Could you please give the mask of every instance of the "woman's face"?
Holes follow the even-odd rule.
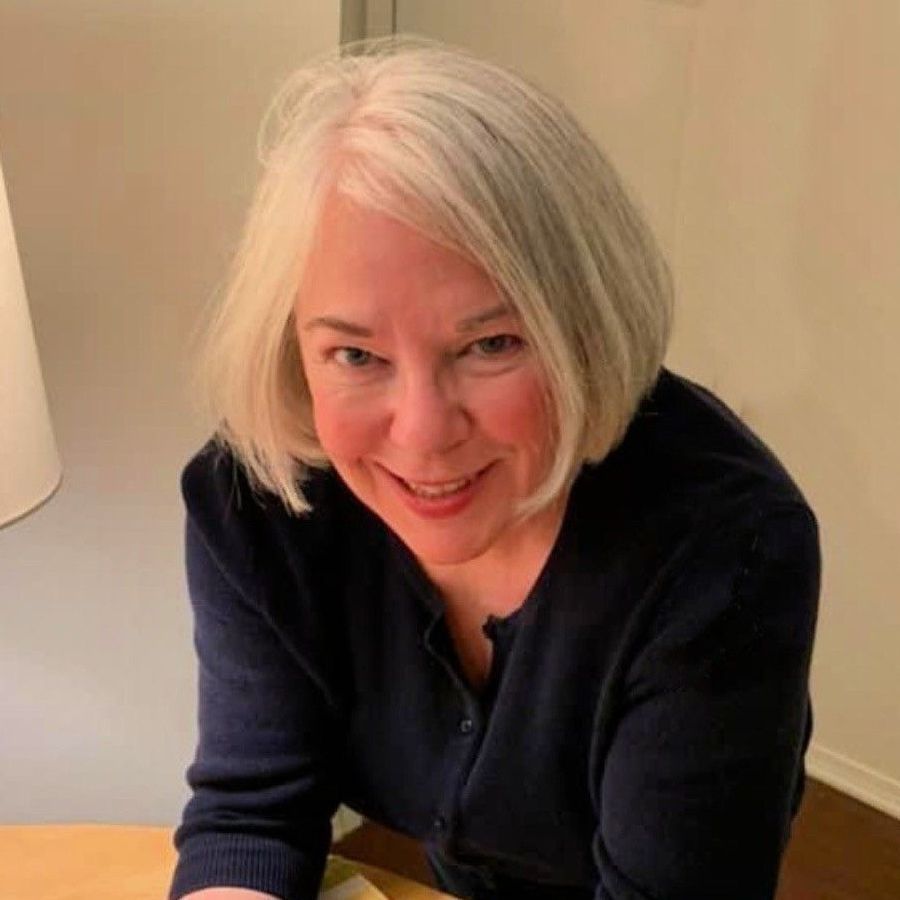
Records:
[[[510,528],[516,503],[530,494],[546,474],[550,450],[550,425],[538,360],[525,342],[523,330],[480,269],[396,220],[333,195],[325,206],[316,243],[296,301],[296,326],[318,437],[335,469],[360,501],[376,513],[426,566],[465,563],[491,554],[500,559],[514,551],[529,523]]]

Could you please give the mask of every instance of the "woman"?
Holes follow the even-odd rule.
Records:
[[[180,853],[171,898],[316,897],[338,803],[421,840],[443,889],[472,898],[772,898],[781,855],[803,787],[803,754],[809,739],[808,674],[819,587],[818,527],[802,493],[773,455],[713,394],[662,367],[672,318],[670,280],[655,243],[604,157],[560,103],[501,68],[437,44],[399,41],[367,45],[357,55],[332,55],[297,72],[276,102],[264,172],[226,297],[209,329],[204,374],[219,428],[183,472],[187,568],[200,668],[198,749],[187,778],[193,791],[175,840]]]

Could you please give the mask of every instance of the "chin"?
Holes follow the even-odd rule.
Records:
[[[408,529],[394,529],[396,533],[422,565],[441,566],[449,566],[467,563],[483,555],[488,548],[489,542],[472,540],[471,534],[453,536],[449,535],[428,537]]]

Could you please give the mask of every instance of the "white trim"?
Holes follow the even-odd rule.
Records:
[[[893,817],[900,820],[900,781],[894,779],[839,753],[812,742],[806,756],[806,770],[809,775],[848,795]]]

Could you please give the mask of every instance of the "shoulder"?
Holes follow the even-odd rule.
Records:
[[[806,502],[800,487],[769,445],[722,400],[706,387],[664,368],[654,391],[635,419],[635,436],[637,440],[656,445],[670,457],[677,472],[698,488],[710,491],[742,488],[768,493],[773,500]]]
[[[266,569],[305,560],[323,559],[322,550],[335,546],[337,534],[350,534],[353,529],[363,527],[362,520],[346,490],[332,470],[310,470],[302,488],[314,509],[302,517],[291,513],[278,496],[253,484],[243,464],[223,445],[211,437],[188,461],[181,472],[180,485],[189,528],[196,532],[220,567],[240,580]]]
[[[629,536],[635,564],[629,570],[640,587],[644,640],[653,634],[668,651],[678,647],[678,658],[694,667],[697,659],[721,659],[725,648],[753,644],[761,654],[760,639],[771,649],[791,645],[793,658],[803,659],[811,644],[817,613],[821,572],[819,523],[801,488],[771,447],[710,390],[666,369],[640,408],[622,444],[596,469],[594,490],[601,486],[616,499],[612,506],[620,532]]]
[[[663,367],[657,381],[640,406],[622,442],[595,469],[590,478],[623,502],[623,511],[653,519],[669,520],[682,531],[702,530],[714,523],[723,524],[764,514],[765,510],[795,505],[813,515],[803,491],[770,446],[712,391]]]
[[[284,508],[276,496],[253,485],[244,466],[227,447],[213,437],[192,455],[182,470],[180,479],[183,498],[188,505],[200,509],[208,505],[219,511],[232,512],[243,508],[246,503],[264,510],[277,505]],[[302,489],[310,497],[315,513],[318,501],[327,501],[334,490],[336,478],[331,470],[318,470],[310,469]],[[315,519],[312,515],[304,518]]]
[[[665,369],[640,408],[621,444],[600,463],[583,468],[572,495],[577,511],[572,517],[579,567],[603,580],[604,589],[619,591],[630,599],[627,615],[637,626],[662,608],[665,616],[683,613],[693,620],[710,620],[729,607],[732,597],[753,589],[754,579],[781,578],[783,585],[803,581],[797,613],[807,617],[816,598],[820,566],[818,520],[800,488],[769,446],[712,392]]]

